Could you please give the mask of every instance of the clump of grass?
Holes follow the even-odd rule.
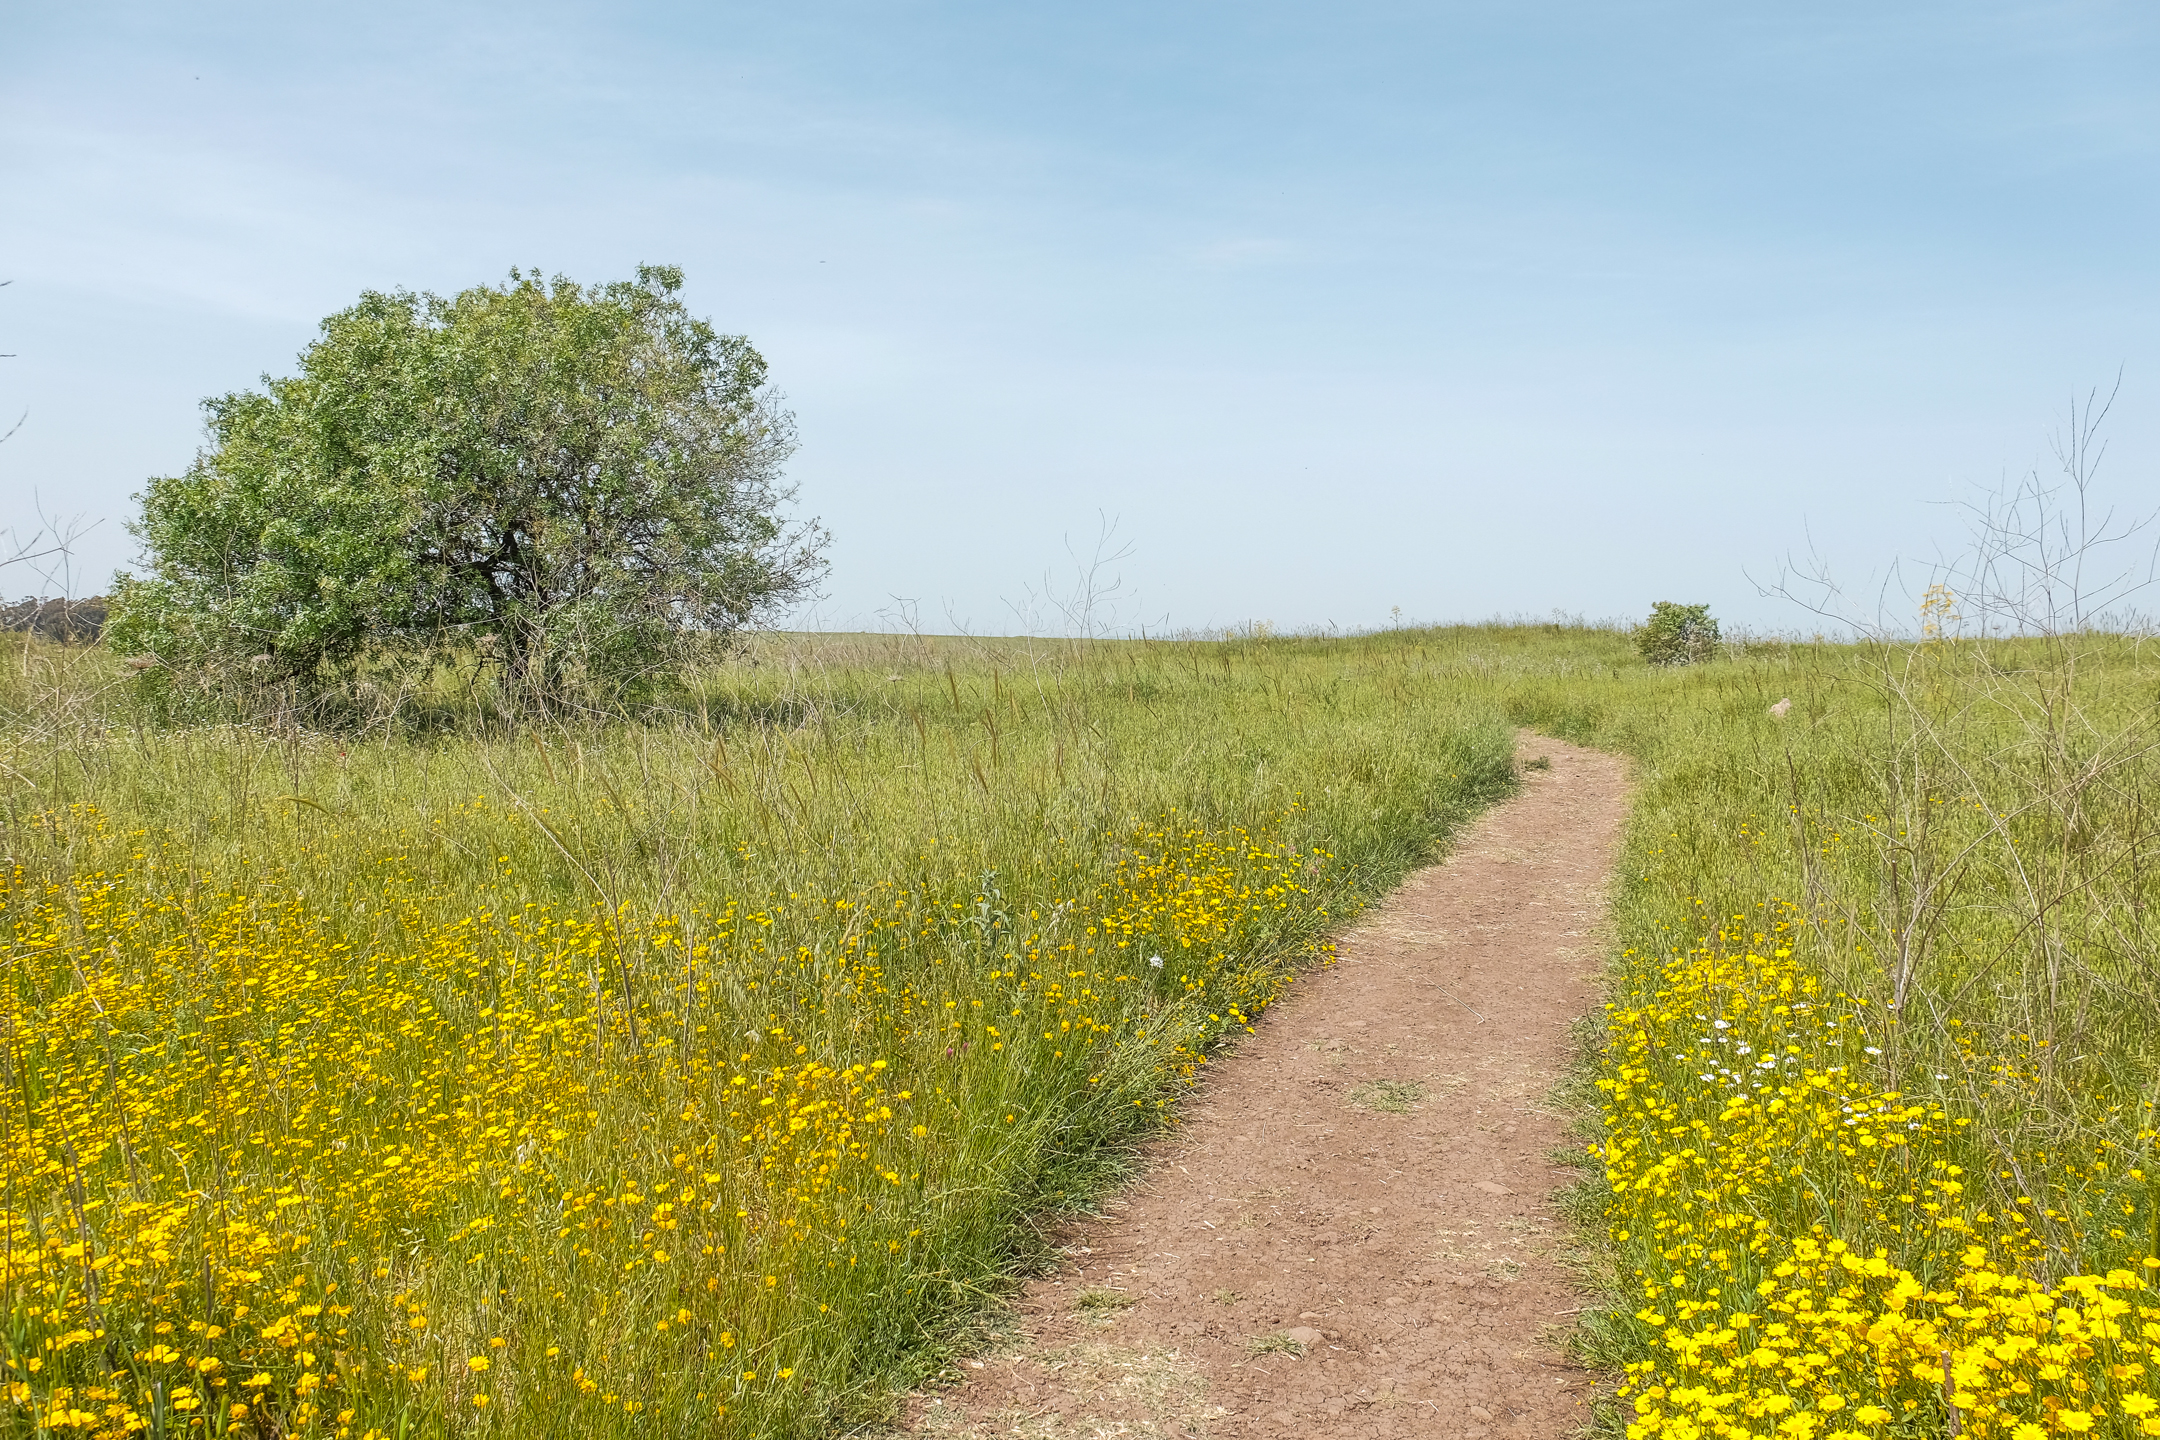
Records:
[[[1122,1290],[1106,1287],[1092,1287],[1078,1291],[1074,1298],[1075,1307],[1084,1311],[1100,1312],[1120,1310],[1130,1307],[1136,1303],[1136,1298]]]
[[[1390,1114],[1407,1114],[1427,1096],[1427,1086],[1421,1081],[1378,1079],[1357,1086],[1349,1092],[1348,1101],[1354,1108]]]
[[[1278,1331],[1259,1336],[1248,1337],[1244,1343],[1246,1354],[1256,1357],[1277,1354],[1302,1357],[1306,1352],[1306,1347],[1286,1333]]]
[[[1212,1292],[1210,1299],[1216,1303],[1227,1306],[1236,1304],[1243,1299],[1242,1293],[1226,1288],[1219,1288]]]

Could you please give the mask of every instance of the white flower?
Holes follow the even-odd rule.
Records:
[[[1149,957],[1148,965],[1152,968],[1158,969],[1162,968],[1163,962],[1161,955],[1154,955]]]
[[[1879,1055],[1883,1053],[1879,1047],[1869,1046],[1865,1048],[1867,1053],[1873,1055]]]

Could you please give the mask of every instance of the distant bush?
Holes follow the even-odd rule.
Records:
[[[27,597],[11,604],[0,604],[0,630],[28,633],[39,638],[60,643],[92,644],[101,636],[107,616],[109,599],[103,595],[81,599]]]
[[[1719,636],[1719,627],[1706,604],[1688,606],[1661,600],[1655,604],[1649,617],[1634,633],[1636,646],[1645,660],[1654,665],[1673,666],[1701,663],[1711,658]]]

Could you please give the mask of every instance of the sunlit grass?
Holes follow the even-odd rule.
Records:
[[[1763,646],[1690,673],[1515,682],[1505,701],[1520,718],[1634,755],[1640,785],[1614,901],[1620,950],[1594,1072],[1602,1104],[1590,1205],[1610,1249],[1594,1265],[1613,1307],[1592,1321],[1585,1352],[1625,1373],[1621,1408],[1607,1419],[1636,1437],[2159,1434],[2149,1345],[2160,1332],[2160,1208],[2155,1208],[2153,871],[2152,662],[2137,641],[2074,635],[2051,641]]]
[[[877,1412],[1040,1250],[1028,1218],[1093,1194],[1209,1054],[1325,950],[1331,930],[1508,785],[1508,721],[1629,754],[1638,784],[1613,905],[1615,969],[1587,1078],[1602,1082],[1586,1212],[1603,1244],[1585,1351],[1625,1380],[1623,1423],[1643,1436],[2148,1434],[2155,1254],[2156,910],[2152,662],[2130,641],[1743,646],[1682,672],[1650,671],[1613,632],[1529,626],[1164,645],[774,638],[667,714],[532,732],[328,735],[249,729],[138,730],[102,685],[113,662],[25,650],[4,684],[11,965],[9,1276],[17,1428],[283,1424],[297,1433],[790,1434]]]
[[[542,733],[441,739],[106,729],[93,706],[25,702],[11,765],[57,741],[65,761],[45,790],[19,783],[5,903],[11,976],[5,1267],[17,1426],[111,1434],[802,1434],[868,1412],[926,1366],[1034,1252],[1031,1216],[1080,1201],[1116,1169],[1119,1142],[1153,1128],[1219,1036],[1243,1028],[1327,946],[1330,929],[1508,783],[1508,734],[1497,712],[1281,646],[1194,668],[1176,648],[1020,662],[994,652],[835,657],[816,647],[716,681],[693,716]]]

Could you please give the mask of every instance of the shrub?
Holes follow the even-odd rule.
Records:
[[[1719,627],[1706,604],[1689,606],[1661,600],[1655,604],[1649,617],[1634,633],[1635,644],[1645,660],[1654,665],[1673,666],[1700,663],[1710,659],[1719,636]]]

